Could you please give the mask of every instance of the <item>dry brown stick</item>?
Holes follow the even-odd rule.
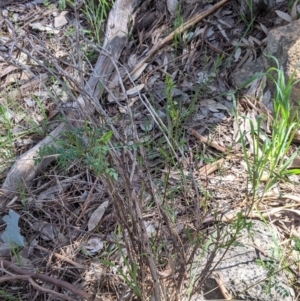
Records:
[[[91,188],[87,197],[84,203],[84,205],[79,216],[76,221],[75,223],[76,225],[85,213],[87,208],[91,202],[93,193],[95,188],[98,181],[98,180],[97,178],[93,184],[92,188]]]
[[[224,284],[224,282],[221,274],[217,272],[214,272],[213,275],[216,282],[218,286],[221,293],[225,300],[232,300],[232,298],[230,294],[226,288]]]
[[[188,133],[192,135],[202,142],[209,145],[210,146],[214,148],[223,153],[225,153],[227,150],[214,141],[213,141],[208,138],[201,135],[195,130],[191,128],[189,128],[188,131]]]
[[[18,280],[27,281],[36,289],[47,293],[52,294],[62,299],[69,301],[73,301],[74,299],[70,297],[63,294],[61,294],[52,290],[47,289],[40,286],[35,282],[33,280],[29,275],[13,275],[15,276],[10,276],[0,277],[0,283],[7,282],[15,281]]]
[[[0,283],[7,282],[15,281],[18,280],[23,280],[21,281],[29,280],[27,279],[31,276],[25,275],[14,275],[12,276],[8,276],[0,277]]]
[[[132,76],[136,71],[140,69],[142,65],[146,63],[155,53],[165,45],[171,41],[176,36],[174,35],[178,35],[182,33],[202,20],[211,14],[229,1],[230,0],[223,0],[218,3],[217,3],[212,7],[204,12],[194,17],[190,20],[180,26],[154,46],[148,53],[145,58],[140,61],[134,69],[130,72],[130,76]],[[129,78],[125,77],[124,81],[125,81]]]
[[[74,301],[74,298],[72,298],[68,296],[57,292],[53,290],[47,289],[39,285],[29,276],[28,277],[28,281],[35,289],[45,293],[55,295],[55,296],[68,301]]]
[[[41,246],[37,245],[35,248],[41,251],[45,252],[58,258],[63,260],[63,261],[67,262],[80,269],[86,269],[86,267],[70,259],[65,256],[62,255],[49,250]]]
[[[225,161],[225,159],[220,159],[210,164],[203,166],[199,171],[199,175],[201,179],[207,179],[207,176],[211,174],[220,168],[220,167]]]
[[[13,264],[11,262],[0,257],[0,260],[5,268],[10,270],[17,274],[21,275],[25,275],[29,276],[33,279],[37,279],[54,285],[60,287],[62,287],[81,297],[90,301],[103,301],[103,299],[98,298],[94,298],[93,296],[89,294],[84,291],[77,288],[71,284],[67,282],[60,279],[57,279],[44,274],[36,273],[20,268]]]

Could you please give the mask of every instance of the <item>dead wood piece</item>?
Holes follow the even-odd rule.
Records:
[[[224,164],[225,160],[226,159],[220,159],[210,164],[206,165],[199,170],[199,174],[200,178],[204,180],[207,179],[208,175],[209,175],[216,171],[217,170]]]
[[[110,12],[106,30],[106,37],[103,48],[107,52],[100,56],[94,68],[95,75],[91,76],[86,85],[86,90],[89,94],[94,96],[95,99],[99,99],[103,90],[99,89],[99,84],[105,87],[114,70],[114,65],[111,60],[118,60],[128,38],[127,25],[128,27],[128,20],[131,16],[136,8],[141,2],[141,0],[119,0],[121,1],[116,1],[111,11]]]
[[[39,164],[35,165],[35,157],[37,157],[39,150],[43,147],[51,143],[53,144],[53,139],[58,137],[65,128],[65,124],[62,123],[45,138],[32,148],[22,155],[17,160],[9,171],[0,191],[0,205],[5,206],[7,201],[18,193],[22,187],[29,187],[32,181],[35,177],[41,171],[54,160],[54,157],[48,157],[42,160]]]
[[[114,61],[117,61],[126,42],[128,34],[127,29],[127,23],[134,10],[142,0],[117,0],[109,14],[106,31],[104,45],[104,52],[99,57],[96,65],[94,69],[94,73],[90,78],[85,86],[85,90],[93,100],[93,104],[90,104],[86,98],[79,96],[77,100],[84,114],[92,114],[97,109],[103,111],[98,101],[102,93],[99,84],[105,87],[114,69]],[[15,163],[9,172],[0,191],[0,206],[5,207],[9,199],[18,194],[18,190],[22,187],[29,187],[31,183],[38,173],[42,172],[54,159],[53,157],[42,160],[41,163],[35,165],[34,158],[37,154],[40,148],[45,145],[54,143],[53,139],[60,136],[65,128],[65,124],[61,124],[34,147],[22,155]],[[66,116],[70,118],[74,115],[71,114]]]
[[[227,152],[226,151],[226,149],[218,144],[217,142],[213,141],[208,138],[201,135],[195,130],[191,128],[188,131],[188,132],[202,142],[214,148],[223,153]]]

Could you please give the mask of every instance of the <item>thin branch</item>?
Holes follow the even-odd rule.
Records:
[[[83,298],[92,301],[103,301],[103,299],[101,298],[95,298],[91,295],[82,290],[79,289],[67,282],[60,279],[57,279],[44,274],[36,273],[20,268],[13,264],[11,262],[0,257],[0,261],[3,262],[3,266],[7,269],[11,270],[15,273],[21,275],[25,275],[29,276],[33,279],[37,279],[54,285],[60,287],[62,287]]]

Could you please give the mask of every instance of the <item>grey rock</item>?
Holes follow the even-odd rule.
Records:
[[[283,69],[286,81],[292,77],[294,81],[300,80],[300,19],[285,26],[283,26],[270,30],[267,40],[267,45],[264,54],[275,57],[278,61],[279,67]],[[240,86],[253,75],[259,72],[266,72],[271,67],[277,68],[277,65],[274,59],[268,58],[265,55],[253,61],[245,64],[231,75],[232,83],[238,87]],[[299,83],[294,84],[291,91],[291,97],[292,105],[298,108],[300,103],[300,81]],[[270,80],[268,83],[272,89],[270,90],[274,91],[275,87]],[[274,72],[270,74],[276,79],[277,74]]]
[[[282,65],[286,80],[293,76],[293,80],[299,80],[300,78],[300,19],[285,26],[282,26],[272,30],[269,32],[267,46],[265,50],[266,54],[274,56],[278,61],[280,67]],[[291,99],[294,104],[299,104],[300,98],[300,83],[298,83],[293,86],[291,94]],[[267,68],[272,67],[277,67],[275,61],[271,59],[264,59],[266,64]]]
[[[255,60],[247,63],[242,66],[242,67],[232,74],[232,82],[236,87],[240,87],[241,86],[254,75],[254,74],[259,73],[264,71],[264,67],[262,58],[260,57]]]
[[[287,276],[284,272],[276,272],[270,283],[275,284],[270,289],[269,293],[264,289],[269,286],[267,280],[268,276],[268,271],[258,264],[257,260],[266,261],[274,258],[274,237],[276,237],[276,230],[272,228],[270,229],[262,221],[252,220],[253,225],[250,231],[250,236],[246,229],[242,230],[236,244],[231,246],[224,256],[225,247],[215,250],[215,247],[221,243],[226,244],[230,238],[232,233],[232,229],[229,225],[223,227],[218,236],[216,231],[212,235],[213,241],[205,252],[199,249],[198,260],[194,260],[192,267],[192,275],[199,276],[199,281],[209,276],[202,287],[205,300],[220,299],[224,299],[224,295],[220,291],[216,281],[216,275],[220,276],[228,292],[237,299],[253,301],[293,301],[295,295],[294,291],[289,284],[289,280]],[[278,261],[273,261],[275,271],[280,270],[280,266]],[[214,273],[209,275],[215,265]],[[283,298],[283,292],[289,295]]]

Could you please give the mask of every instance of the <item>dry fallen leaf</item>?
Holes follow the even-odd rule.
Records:
[[[91,237],[83,247],[84,252],[91,256],[96,254],[98,252],[103,248],[103,243],[100,238],[96,237]]]
[[[200,105],[201,107],[205,106],[210,110],[208,111],[215,112],[219,112],[219,110],[227,110],[227,109],[223,104],[219,103],[216,101],[212,99],[205,99],[201,101]]]
[[[130,97],[134,97],[138,95],[140,91],[144,88],[145,84],[141,84],[136,86],[135,86],[132,88],[126,91],[126,94]]]
[[[0,71],[0,78],[12,72],[13,71],[17,70],[18,68],[14,66],[10,65],[9,66],[5,68]]]
[[[55,16],[54,23],[54,27],[56,28],[61,27],[67,24],[68,22],[65,16],[68,12],[69,11],[62,11],[56,18]]]
[[[291,12],[291,17],[292,21],[298,20],[297,19],[297,8],[298,0],[296,0],[293,5]]]
[[[33,223],[33,228],[35,231],[40,233],[42,239],[46,241],[54,241],[58,236],[59,231],[58,230],[56,226],[56,225],[51,224],[38,221]]]
[[[140,127],[143,131],[148,132],[152,130],[154,126],[154,121],[151,115],[150,114],[148,115],[144,118],[140,124]]]
[[[134,81],[139,78],[139,77],[148,65],[147,63],[144,63],[141,67],[132,74],[131,79]]]
[[[167,0],[167,5],[169,13],[172,15],[176,12],[176,9],[178,5],[178,0]]]
[[[288,22],[291,22],[292,20],[291,16],[288,14],[278,10],[275,10],[276,14],[281,18]]]
[[[238,47],[234,55],[235,60],[233,61],[237,62],[239,59],[242,51],[240,47]]]
[[[48,25],[44,26],[42,23],[38,22],[34,23],[31,23],[30,26],[31,28],[36,30],[39,31],[45,31],[50,32],[54,34],[58,34],[59,32],[59,30],[55,30],[52,26]]]
[[[299,169],[300,167],[300,157],[295,157],[297,158],[294,158],[288,167],[288,169]]]
[[[266,26],[261,23],[260,22],[260,27],[263,32],[267,35],[268,35],[269,31]]]
[[[105,211],[109,204],[109,201],[105,201],[93,212],[88,222],[88,231],[92,231],[98,224],[102,218],[105,212]]]

